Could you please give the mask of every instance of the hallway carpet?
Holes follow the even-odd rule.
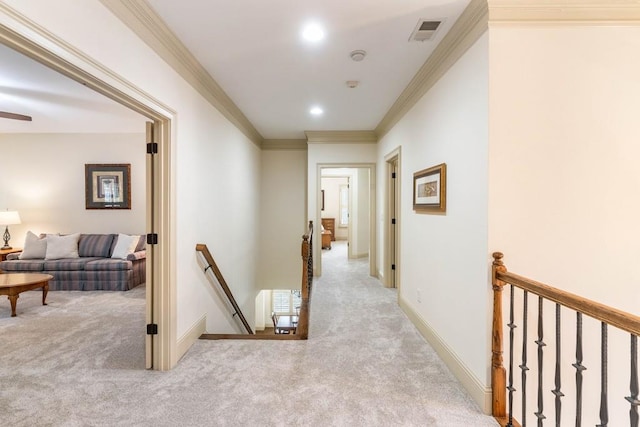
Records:
[[[332,251],[323,251],[323,275],[315,284],[312,300],[310,335],[309,341],[197,341],[172,372],[143,371],[144,286],[128,292],[49,292],[48,307],[40,305],[41,292],[24,292],[18,300],[18,317],[11,319],[8,301],[0,301],[0,418],[4,425],[21,426],[404,426],[480,427],[497,425],[493,419],[483,414],[397,306],[395,291],[383,288],[377,280],[368,276],[367,260],[347,261],[345,245],[337,241]]]

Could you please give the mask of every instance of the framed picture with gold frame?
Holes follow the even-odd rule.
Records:
[[[416,212],[421,213],[446,213],[446,164],[443,163],[414,173],[413,178],[413,207]]]
[[[85,164],[85,189],[86,209],[131,209],[131,197],[130,164]]]

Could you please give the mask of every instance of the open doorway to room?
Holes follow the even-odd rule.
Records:
[[[75,233],[75,226],[83,228],[80,232],[91,232],[91,216],[96,222],[96,233],[107,234],[103,224],[137,224],[135,230],[113,229],[112,233],[139,234],[144,241],[148,234],[168,233],[168,206],[160,206],[161,194],[165,194],[169,187],[168,162],[162,160],[168,151],[170,116],[167,111],[141,92],[117,90],[114,85],[122,86],[118,76],[104,72],[105,81],[84,70],[89,69],[95,72],[105,71],[78,52],[51,39],[41,45],[0,25],[0,50],[3,55],[0,88],[7,99],[14,101],[9,108],[21,114],[33,116],[30,124],[52,126],[49,130],[30,131],[34,134],[53,135],[46,143],[56,142],[55,135],[88,134],[95,136],[97,146],[90,147],[92,142],[76,138],[76,148],[70,138],[57,138],[66,145],[53,155],[45,154],[43,143],[38,150],[38,141],[31,140],[25,126],[8,126],[0,130],[4,134],[23,134],[22,141],[29,140],[31,156],[20,160],[14,155],[12,163],[32,168],[33,158],[39,156],[60,167],[39,185],[31,173],[26,181],[23,174],[19,176],[23,184],[33,187],[33,191],[26,189],[19,194],[14,190],[7,192],[11,197],[3,202],[13,207],[24,206],[22,236],[27,228],[49,225],[55,227],[43,213],[42,205],[48,200],[50,192],[38,191],[44,183],[59,182],[66,187],[62,190],[79,200],[67,203],[49,203],[59,223],[54,230],[61,233]],[[164,263],[159,262],[165,251],[161,244],[146,247],[146,284],[138,297],[144,301],[141,307],[143,320],[137,340],[143,362],[135,367],[159,369],[167,369],[171,367],[170,317],[172,308],[160,310],[155,295],[170,296],[169,282],[158,273]],[[117,212],[106,210],[87,212],[85,208],[85,164],[124,163],[130,165],[131,201],[134,208]],[[124,144],[131,146],[116,159],[117,150],[108,148],[117,145],[114,139],[104,135],[112,133],[114,128],[132,139]],[[158,325],[158,336],[148,335],[145,323]],[[75,65],[54,53],[52,49],[74,58]],[[103,337],[110,323],[106,319],[98,329]],[[75,122],[76,128],[63,130],[66,121]],[[42,41],[43,36],[33,29],[34,39]],[[151,153],[147,150],[150,142],[157,143]],[[92,154],[82,158],[83,146]],[[50,291],[47,301],[52,305],[54,295]],[[119,355],[109,361],[118,363]],[[59,213],[64,207],[72,212]],[[60,159],[66,152],[68,156],[64,161]],[[60,177],[75,173],[79,176]]]
[[[319,175],[318,179],[320,200],[317,217],[320,222],[319,232],[321,236],[318,240],[320,248],[316,269],[317,274],[322,274],[322,263],[325,255],[332,251],[331,259],[342,254],[349,259],[367,259],[369,266],[370,275],[377,276],[375,230],[375,165],[324,165],[319,168]]]
[[[335,242],[348,242],[349,238],[350,210],[349,205],[351,199],[349,193],[352,169],[324,169],[321,181],[322,204],[321,209],[321,223],[322,245],[322,250],[331,250]]]

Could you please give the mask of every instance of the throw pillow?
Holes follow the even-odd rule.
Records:
[[[46,253],[47,243],[46,236],[40,239],[37,235],[30,231],[28,231],[26,235],[22,253],[20,254],[19,259],[44,259]]]
[[[78,252],[80,257],[109,257],[111,252],[111,248],[114,242],[116,235],[114,234],[81,234],[78,246]]]
[[[116,245],[110,258],[126,259],[128,255],[134,253],[139,240],[141,236],[135,235],[131,236],[123,234],[118,234]]]
[[[50,260],[69,258],[78,258],[78,242],[80,235],[80,233],[61,236],[55,235],[47,235],[47,243],[45,259]]]

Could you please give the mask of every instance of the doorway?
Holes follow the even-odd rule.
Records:
[[[61,43],[29,23],[15,21],[13,27],[30,36],[26,37],[3,25],[0,25],[0,43],[93,90],[151,120],[147,128],[147,137],[152,139],[151,144],[146,146],[146,213],[146,235],[167,236],[163,239],[157,239],[157,244],[147,244],[146,312],[148,325],[156,325],[157,333],[145,337],[146,367],[150,369],[167,370],[175,364],[175,326],[171,321],[175,316],[175,307],[173,281],[169,280],[170,262],[168,249],[170,238],[169,214],[171,206],[166,201],[170,191],[170,164],[169,157],[171,112],[152,98],[71,47]],[[153,332],[153,327],[146,331]],[[140,149],[145,150],[141,143]]]
[[[348,258],[368,258],[370,276],[377,277],[376,239],[375,220],[375,164],[318,164],[317,173],[317,194],[319,198],[315,220],[315,224],[321,224],[324,218],[334,218],[337,240],[346,240],[348,247],[347,254]],[[318,235],[317,244],[314,243],[315,274],[319,277],[322,273],[322,259],[321,226],[316,228]],[[325,212],[322,211],[322,199],[323,179],[336,181],[333,186],[334,190],[329,193],[329,186],[325,191]],[[328,209],[333,209],[332,215]]]
[[[322,248],[330,250],[337,242],[341,241],[348,242],[350,225],[349,217],[350,213],[349,204],[349,190],[352,170],[348,169],[331,169],[323,169],[323,175],[321,179],[322,204],[321,209],[321,227],[323,239]]]

